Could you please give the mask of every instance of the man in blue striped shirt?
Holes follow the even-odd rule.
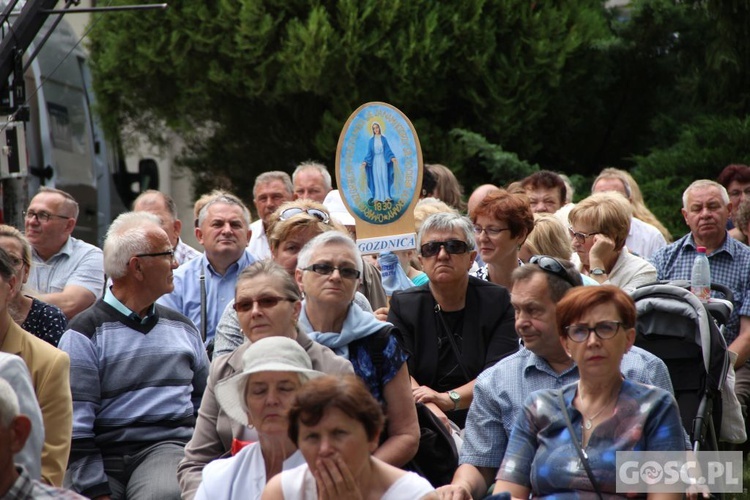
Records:
[[[119,216],[111,225],[104,243],[104,266],[113,283],[102,299],[71,322],[59,345],[71,358],[71,389],[73,397],[73,435],[70,460],[65,480],[65,485],[90,498],[98,497],[180,499],[180,491],[176,476],[177,466],[184,453],[184,445],[192,436],[195,419],[206,384],[208,361],[201,339],[194,325],[182,314],[155,303],[156,299],[173,290],[173,272],[177,267],[172,246],[157,217],[146,212],[131,212]]]

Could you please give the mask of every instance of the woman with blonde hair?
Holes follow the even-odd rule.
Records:
[[[4,249],[14,261],[14,267],[17,279],[17,284],[11,292],[11,298],[8,309],[15,322],[25,330],[56,347],[67,326],[67,320],[64,314],[58,307],[44,302],[25,293],[24,288],[29,276],[31,265],[31,245],[22,233],[12,226],[0,225],[0,248]]]
[[[519,252],[519,257],[524,263],[528,263],[529,259],[534,255],[547,255],[561,259],[570,260],[573,251],[570,237],[565,227],[559,219],[554,215],[546,213],[536,213],[534,216],[534,227],[527,237]]]

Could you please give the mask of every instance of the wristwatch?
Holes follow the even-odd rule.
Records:
[[[607,275],[607,273],[604,269],[600,268],[595,268],[590,270],[589,274],[593,276],[600,276]]]
[[[458,409],[461,398],[460,394],[457,392],[453,390],[449,391],[448,392],[449,397],[454,404],[454,411]]]

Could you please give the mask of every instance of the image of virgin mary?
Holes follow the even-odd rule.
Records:
[[[376,200],[385,203],[393,201],[391,192],[394,181],[394,173],[398,162],[388,143],[386,137],[381,134],[381,126],[376,122],[372,124],[373,135],[369,140],[367,153],[361,165],[365,170],[369,194],[368,205],[372,206]]]

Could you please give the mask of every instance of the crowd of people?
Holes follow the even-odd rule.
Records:
[[[276,170],[257,176],[252,195],[257,221],[239,195],[217,190],[197,199],[192,224],[200,250],[185,244],[175,202],[163,192],[146,191],[110,225],[101,249],[74,237],[79,204],[68,192],[42,187],[24,212],[25,228],[0,225],[0,498],[182,499],[483,498],[493,493],[518,497],[616,493],[615,451],[684,451],[690,447],[664,361],[636,346],[636,308],[630,292],[656,280],[688,280],[699,247],[706,247],[713,281],[730,289],[735,306],[724,331],[736,374],[735,396],[746,406],[750,400],[750,246],[750,166],[728,165],[716,180],[701,179],[687,186],[680,203],[689,231],[675,242],[646,206],[634,179],[625,171],[607,167],[594,180],[590,195],[574,204],[572,188],[560,174],[542,170],[505,187],[481,185],[464,201],[460,184],[447,166],[427,165],[419,203],[414,210],[416,249],[375,256],[362,255],[356,243],[356,227],[323,165],[305,161],[291,175]],[[424,407],[448,437],[458,462],[450,477],[440,482],[419,473],[431,465],[418,462],[424,442]],[[378,265],[395,262],[398,280],[384,283]]]

